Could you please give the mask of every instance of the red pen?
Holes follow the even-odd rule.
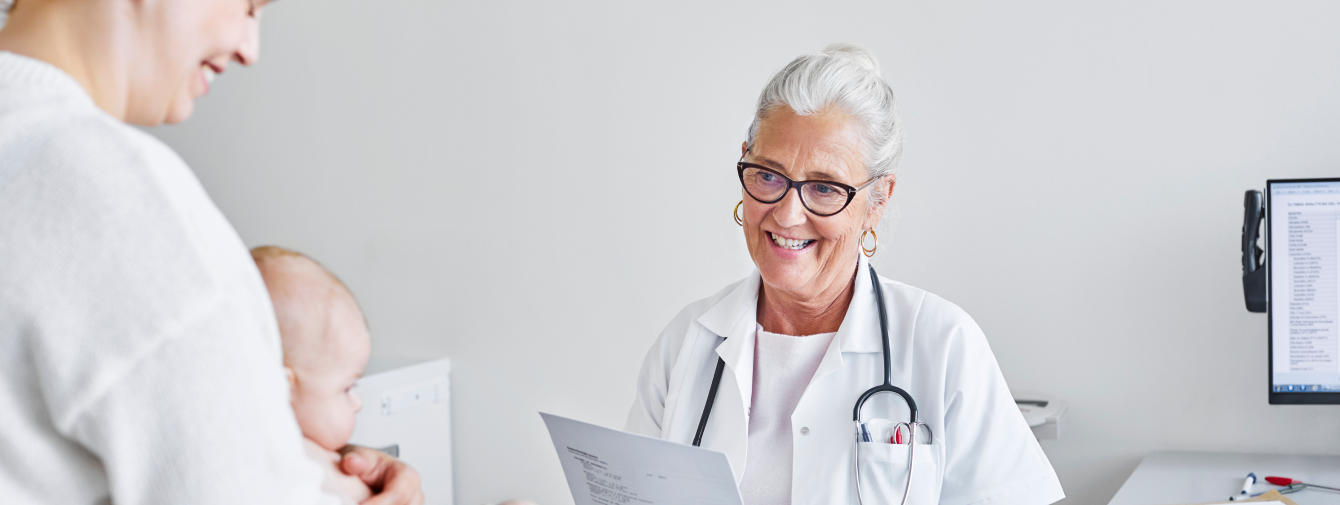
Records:
[[[1340,491],[1340,488],[1324,486],[1306,483],[1299,480],[1286,477],[1268,476],[1265,480],[1270,483],[1280,486],[1299,487],[1314,487],[1336,491]]]
[[[901,430],[901,426],[895,426],[895,436],[891,438],[891,442],[898,444],[902,444]]]

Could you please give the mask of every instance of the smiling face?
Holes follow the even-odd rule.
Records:
[[[231,61],[250,66],[259,56],[259,11],[267,0],[141,0],[137,13],[139,17],[136,44],[140,53],[133,56],[125,121],[135,124],[151,126],[163,123],[178,123],[188,118],[193,111],[195,99],[207,94],[213,76],[224,71]]]
[[[822,217],[806,211],[795,189],[788,191],[781,201],[770,204],[761,203],[742,191],[744,203],[744,230],[751,257],[760,270],[765,289],[777,290],[802,300],[813,300],[850,282],[858,260],[858,244],[862,231],[877,226],[886,201],[873,206],[870,199],[872,190],[892,190],[893,180],[891,175],[886,183],[878,182],[860,191],[844,210],[832,216]],[[769,167],[796,181],[825,180],[856,187],[868,181],[860,133],[860,125],[847,114],[833,110],[807,116],[798,115],[786,106],[771,110],[760,124],[751,149],[744,145],[743,161]]]

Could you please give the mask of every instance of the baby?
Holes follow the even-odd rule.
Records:
[[[299,253],[273,246],[264,246],[252,249],[251,254],[261,273],[275,309],[283,347],[283,362],[291,390],[291,402],[309,456],[320,463],[326,474],[324,487],[327,492],[340,496],[346,503],[357,503],[370,497],[370,491],[360,479],[343,474],[338,467],[341,458],[337,451],[346,445],[353,432],[356,414],[362,403],[353,390],[354,383],[361,376],[369,358],[370,336],[366,321],[351,292],[332,274],[313,260]]]

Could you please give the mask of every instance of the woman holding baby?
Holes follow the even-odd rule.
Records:
[[[367,360],[366,327],[348,290],[312,261],[280,251],[258,252],[254,259],[182,160],[160,142],[132,127],[184,121],[213,79],[234,62],[249,66],[259,55],[259,17],[268,0],[17,0],[0,34],[0,428],[0,497],[17,503],[218,504],[249,503],[318,504],[361,501],[375,505],[423,503],[416,472],[393,458],[367,448],[343,447],[358,400],[349,389]],[[902,134],[892,95],[871,53],[857,46],[840,45],[795,59],[765,86],[736,165],[742,193],[734,215],[758,270],[713,296],[688,306],[669,324],[645,358],[627,430],[725,452],[747,504],[858,502],[862,485],[881,503],[893,502],[905,469],[894,445],[872,441],[857,455],[850,416],[854,398],[883,379],[885,355],[894,365],[891,377],[916,399],[926,430],[910,485],[912,503],[977,503],[1043,505],[1063,498],[1057,477],[1018,413],[981,329],[959,307],[924,291],[875,275],[866,256],[878,250],[877,228],[895,186]],[[869,418],[902,419],[910,406],[881,397],[864,408]],[[876,314],[888,313],[887,334]]]
[[[362,504],[422,504],[418,473],[392,457],[364,447],[342,447],[341,431],[296,422],[289,390],[297,406],[323,405],[291,380],[317,381],[318,371],[285,372],[275,315],[264,284],[239,237],[180,158],[163,144],[133,127],[183,122],[214,79],[232,64],[249,65],[259,56],[259,17],[268,0],[21,0],[1,7],[9,16],[0,33],[0,307],[0,495],[6,503],[228,504],[249,503],[316,504],[353,503],[358,498],[323,492],[324,469],[306,456],[303,435],[311,428],[329,457],[325,466],[376,492]],[[343,419],[328,412],[307,419]]]

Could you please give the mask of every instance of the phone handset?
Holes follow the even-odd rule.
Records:
[[[1245,302],[1248,311],[1262,313],[1267,311],[1268,295],[1264,251],[1258,244],[1259,233],[1265,212],[1262,192],[1255,190],[1247,190],[1245,196],[1244,205],[1245,209],[1242,236],[1243,284]]]

